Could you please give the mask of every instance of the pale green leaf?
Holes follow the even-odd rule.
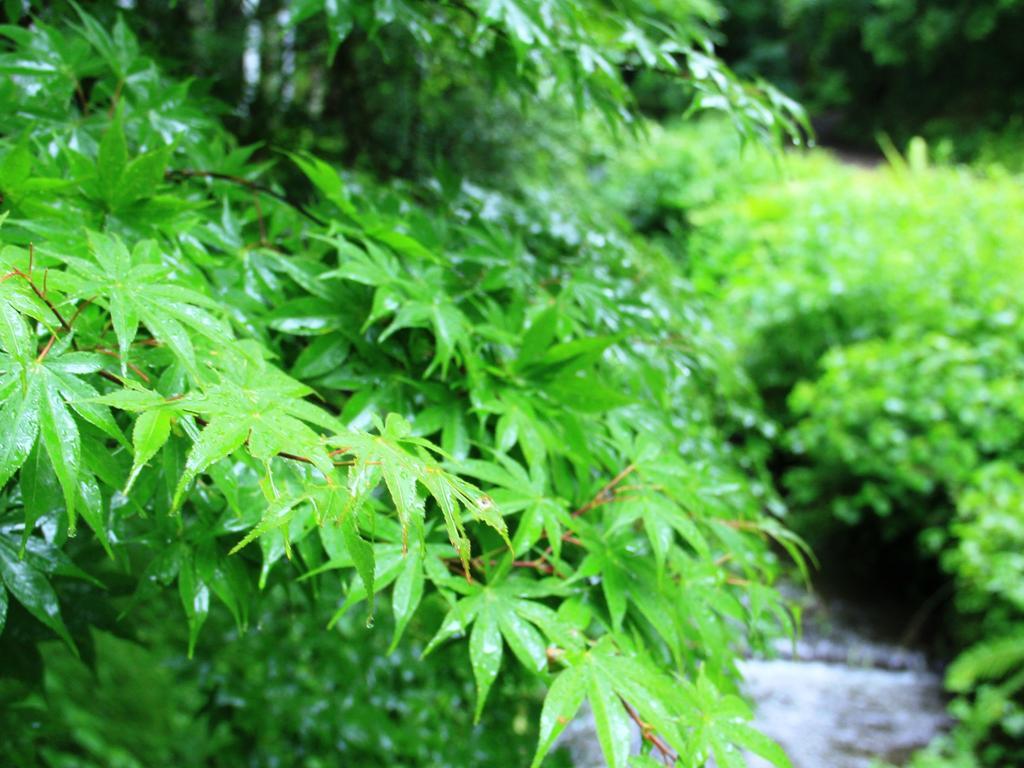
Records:
[[[474,721],[479,721],[489,691],[498,673],[501,664],[503,647],[500,629],[494,607],[485,597],[485,601],[474,622],[470,636],[470,660],[476,683],[477,693]]]
[[[169,438],[172,412],[168,410],[159,409],[144,412],[136,419],[132,435],[134,455],[133,465],[126,484],[125,493],[129,491],[142,468],[159,450]]]
[[[56,387],[49,380],[43,387],[40,405],[40,435],[63,491],[68,518],[69,532],[74,533],[76,521],[76,504],[78,492],[77,484],[80,458],[80,440],[78,428],[73,417],[65,405]]]
[[[193,479],[213,463],[226,457],[243,445],[249,434],[249,422],[229,417],[218,417],[211,421],[203,430],[194,444],[186,462],[183,473],[177,484],[171,508],[176,510],[180,505],[186,489]]]
[[[14,393],[7,397],[0,411],[0,488],[4,485],[22,465],[27,458],[35,443],[39,428],[40,414],[40,385],[38,376],[31,376],[25,389],[18,383]]]
[[[629,716],[611,682],[596,672],[589,677],[588,696],[593,714],[598,738],[607,764],[612,768],[625,768],[628,764],[632,733]]]
[[[422,548],[415,544],[406,554],[402,569],[394,585],[392,601],[395,623],[394,633],[390,648],[391,652],[395,649],[405,629],[419,604],[423,594],[424,582]]]
[[[582,667],[569,667],[556,677],[548,691],[541,711],[538,746],[531,764],[532,768],[538,768],[557,738],[577,713],[587,692],[589,676]]]

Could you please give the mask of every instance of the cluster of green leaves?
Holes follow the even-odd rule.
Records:
[[[728,114],[741,135],[769,135],[778,140],[787,138],[799,143],[808,127],[801,107],[763,80],[754,87],[737,78],[716,55],[705,25],[717,20],[719,11],[713,3],[697,0],[676,4],[635,0],[610,6],[593,0],[572,0],[556,3],[545,0],[468,0],[450,3],[368,2],[307,0],[296,5],[295,21],[320,12],[325,18],[331,57],[342,43],[357,28],[372,38],[386,25],[400,24],[425,50],[435,46],[437,36],[450,37],[486,64],[490,73],[499,82],[532,92],[566,89],[579,112],[594,107],[615,124],[627,115],[633,101],[624,77],[625,72],[644,69],[688,80],[695,94],[693,109],[717,109]]]
[[[133,0],[134,25],[145,46],[167,60],[188,62],[189,73],[210,79],[200,86],[232,106],[226,122],[244,140],[305,149],[381,174],[419,178],[440,165],[506,189],[515,187],[508,180],[540,155],[560,152],[566,137],[574,137],[579,116],[595,112],[611,125],[638,128],[636,102],[629,84],[641,71],[682,91],[676,114],[689,108],[724,110],[744,135],[800,139],[807,126],[801,108],[768,83],[754,78],[740,79],[716,56],[711,29],[721,14],[709,0],[666,3],[659,0],[635,0],[611,5],[593,0],[432,0],[262,0],[241,6],[232,0]],[[55,26],[76,15],[72,5],[36,1],[7,4],[11,21],[21,18],[25,7]],[[120,5],[109,0],[89,5],[100,26],[115,26]]]
[[[750,714],[737,695],[736,657],[744,648],[793,625],[772,581],[777,569],[772,540],[801,560],[800,542],[761,510],[769,499],[721,431],[722,395],[734,384],[697,297],[667,254],[608,224],[602,206],[548,187],[509,197],[447,178],[415,184],[387,184],[338,171],[306,152],[254,162],[255,147],[239,147],[181,82],[163,76],[122,19],[109,30],[81,10],[71,23],[0,27],[6,43],[0,58],[0,187],[4,205],[0,242],[0,392],[2,615],[16,602],[4,637],[23,653],[33,645],[32,615],[76,649],[88,643],[90,623],[145,638],[167,636],[166,616],[133,620],[173,588],[180,598],[189,655],[205,659],[204,626],[227,613],[241,633],[261,620],[271,589],[298,580],[342,628],[356,605],[367,632],[381,610],[390,613],[392,650],[426,610],[444,614],[424,653],[466,646],[476,689],[476,720],[504,666],[548,686],[533,764],[538,764],[586,699],[609,765],[629,762],[630,719],[642,727],[647,751],[684,765],[742,766],[744,749],[786,766],[782,751],[747,725]],[[278,162],[303,174],[317,194],[303,205],[273,181]],[[520,36],[525,22],[509,7],[479,23]],[[276,642],[255,644],[253,664],[290,665]],[[242,675],[235,638],[221,657],[226,675]],[[304,645],[320,611],[310,611],[294,643]],[[65,576],[84,580],[71,603]],[[586,45],[559,26],[567,45]]]
[[[956,585],[953,631],[962,654],[949,671],[948,686],[961,696],[953,710],[963,724],[952,742],[972,765],[1005,765],[1020,760],[1022,584],[1020,468],[1024,462],[1024,400],[1020,383],[1024,374],[1024,259],[1023,198],[1019,179],[999,171],[927,167],[925,146],[918,141],[905,159],[893,154],[890,167],[869,170],[846,167],[821,156],[790,156],[772,176],[768,159],[710,175],[688,189],[667,187],[654,203],[632,195],[628,180],[642,160],[620,166],[625,179],[614,184],[619,199],[655,210],[672,237],[688,231],[690,267],[696,284],[721,295],[718,328],[730,328],[738,359],[764,403],[765,415],[748,421],[755,441],[769,442],[796,525],[820,541],[852,538],[859,531],[877,531],[876,549],[917,541],[917,550],[899,554],[904,559],[939,560]],[[662,138],[652,154],[685,144],[688,132]],[[853,553],[859,558],[872,557],[863,547]]]

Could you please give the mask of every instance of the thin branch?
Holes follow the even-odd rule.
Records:
[[[267,232],[262,210],[259,194],[254,189],[253,194],[253,202],[257,217],[259,236],[259,242],[261,247],[267,243]]]
[[[204,178],[228,182],[239,185],[256,192],[267,195],[293,208],[311,221],[321,226],[326,226],[326,222],[307,208],[301,203],[284,194],[265,186],[242,177],[214,171],[190,169],[177,169],[165,171],[165,177],[168,181]]]
[[[614,496],[612,492],[619,483],[636,470],[636,464],[630,464],[620,472],[610,481],[604,486],[598,492],[590,501],[572,513],[572,517],[579,517],[594,508],[609,501],[613,500]]]
[[[115,115],[122,91],[124,84],[124,79],[119,79],[112,95],[110,104],[108,108],[108,117],[112,119]]]
[[[554,568],[551,564],[544,562],[542,558],[538,558],[534,560],[515,560],[511,562],[512,567],[516,568],[537,570],[542,573],[551,574],[555,573]],[[461,559],[457,557],[450,557],[446,558],[440,558],[453,573],[462,574],[461,568],[453,567],[461,565]],[[483,556],[477,556],[468,560],[470,567],[479,572],[483,572],[484,568],[484,560]],[[499,561],[493,558],[488,561],[491,566],[497,565]]]
[[[102,369],[96,372],[99,376],[123,387],[126,382],[119,377],[114,374]]]
[[[74,87],[76,96],[79,102],[79,105],[84,117],[89,115],[89,106],[88,101],[81,84],[79,80],[75,79]]]
[[[636,464],[630,464],[621,471],[600,489],[592,499],[572,513],[573,518],[579,517],[597,507],[617,500],[617,487],[622,481],[636,470]],[[562,534],[561,541],[582,547],[584,543],[570,530]],[[553,545],[549,544],[537,560],[542,562],[547,560],[553,553]],[[552,566],[552,573],[556,572]]]
[[[36,362],[40,363],[44,360],[51,349],[57,338],[56,333],[52,333],[48,341],[38,356]]]
[[[59,322],[63,330],[70,332],[71,326],[65,319],[55,306],[35,284],[31,277],[17,268],[14,268],[2,277],[0,281],[4,281],[14,277],[19,277],[25,280],[29,285],[36,296],[44,303]]]
[[[75,322],[84,309],[92,303],[96,297],[94,296],[85,300],[77,306],[75,311],[68,323],[69,328],[74,325]]]
[[[763,533],[761,526],[755,522],[737,519],[715,518],[716,521],[736,530],[749,531]]]
[[[666,765],[674,765],[677,758],[676,754],[663,738],[658,735],[652,725],[645,722],[639,715],[635,708],[620,696],[619,699],[629,716],[639,728],[643,739],[653,745],[659,752]]]
[[[150,377],[136,365],[129,361],[125,361],[126,366],[139,376],[145,383],[150,383]],[[121,359],[120,355],[115,351],[102,347],[96,347],[93,351],[116,358],[120,361]]]

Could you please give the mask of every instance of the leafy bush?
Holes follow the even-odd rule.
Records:
[[[753,159],[741,168],[715,168],[715,152],[704,150],[705,173],[693,188],[661,190],[657,209],[670,221],[690,221],[687,259],[695,283],[722,300],[714,313],[719,328],[731,328],[737,362],[745,369],[772,423],[754,416],[736,438],[769,447],[767,461],[782,478],[791,524],[825,550],[845,553],[864,576],[887,549],[903,564],[911,597],[934,604],[943,590],[913,593],[930,569],[942,567],[954,581],[955,600],[948,631],[961,654],[949,670],[949,688],[959,696],[952,709],[962,723],[952,737],[920,760],[952,761],[949,765],[1010,765],[1021,760],[1022,649],[1024,561],[1019,556],[1022,529],[1020,471],[1024,458],[1024,400],[1020,395],[1024,364],[1024,230],[1020,228],[1024,206],[1019,180],[1002,172],[928,167],[920,142],[890,168],[867,171],[846,167],[821,157],[790,156],[773,176],[770,161]],[[689,129],[658,145],[663,153],[694,140]],[[622,163],[616,189],[629,189],[635,163]],[[840,570],[845,563],[825,560],[825,567]]]
[[[1012,765],[1024,759],[1024,621],[1024,514],[1024,473],[1006,462],[993,462],[980,468],[957,500],[957,517],[951,528],[953,543],[944,555],[944,566],[955,576],[957,588],[955,598],[958,612],[971,621],[959,623],[960,640],[970,645],[948,668],[947,685],[956,696],[950,710],[961,722],[949,737],[940,740],[914,762],[914,768],[947,768]]]
[[[768,494],[745,469],[754,461],[725,440],[722,395],[735,385],[697,297],[671,258],[607,222],[606,211],[568,182],[505,195],[453,177],[392,183],[336,169],[306,151],[265,152],[238,143],[215,119],[220,107],[162,71],[121,18],[109,28],[80,11],[2,29],[0,101],[0,265],[0,488],[0,616],[11,616],[2,639],[30,658],[48,627],[72,652],[44,651],[44,690],[15,688],[5,731],[25,742],[23,764],[67,764],[65,754],[137,764],[150,741],[169,762],[178,754],[176,723],[200,714],[212,764],[324,764],[326,750],[402,764],[478,762],[475,739],[454,747],[446,729],[421,739],[430,707],[461,733],[467,726],[465,681],[475,681],[474,722],[495,685],[521,691],[547,686],[532,762],[537,765],[587,698],[608,763],[626,765],[632,719],[651,748],[687,764],[738,765],[743,747],[785,766],[780,749],[744,723],[750,713],[736,695],[736,654],[793,623],[772,582],[778,568],[771,539],[800,559],[799,541],[760,509]],[[461,55],[529,93],[553,79],[615,119],[629,108],[617,68],[635,58],[676,71],[685,57],[706,106],[722,108],[755,133],[794,130],[790,103],[741,84],[699,48],[686,47],[652,5],[625,16],[596,3],[470,5],[472,24],[452,23],[462,5],[311,3],[292,6],[296,17],[324,10],[332,52],[357,28],[370,35],[392,22],[429,52],[432,33],[473,43]],[[82,686],[123,675],[122,655],[185,670],[181,695],[161,698],[169,720],[137,741],[85,711]],[[403,694],[411,652],[466,658],[468,671],[436,662]],[[484,762],[522,761],[522,744],[499,736],[479,746]],[[113,720],[128,704],[104,682],[101,700]],[[324,711],[337,686],[368,700]],[[278,181],[298,173],[316,192],[308,201]],[[72,660],[96,638],[95,674]],[[38,744],[36,716],[67,732]],[[166,611],[167,593],[176,594],[184,630]],[[506,721],[515,735],[532,733],[518,716]],[[153,696],[170,684],[155,672]]]

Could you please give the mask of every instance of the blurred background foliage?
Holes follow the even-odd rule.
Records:
[[[367,632],[362,619],[340,623],[332,632],[324,629],[332,611],[304,591],[282,585],[269,590],[248,632],[239,632],[229,617],[213,612],[193,661],[186,658],[187,632],[183,624],[165,620],[179,608],[166,597],[133,612],[132,621],[111,626],[113,633],[93,628],[86,652],[78,659],[67,646],[52,640],[38,645],[42,685],[38,688],[24,667],[24,679],[3,678],[0,728],[11,765],[44,765],[62,768],[141,768],[178,765],[323,767],[336,765],[405,766],[523,765],[529,763],[537,736],[536,725],[543,689],[525,675],[511,675],[495,684],[494,705],[476,725],[473,721],[474,682],[461,653],[449,646],[423,661],[418,657],[444,611],[429,611],[409,629],[413,640],[390,652],[391,622],[386,616],[376,632]],[[549,764],[567,765],[565,756],[556,753]]]
[[[806,104],[823,139],[862,149],[874,149],[876,133],[886,132],[901,146],[913,136],[924,135],[942,155],[961,160],[992,160],[994,154],[1020,168],[1024,85],[1019,75],[1024,69],[1024,53],[1016,43],[1024,36],[1024,4],[1018,0],[792,0],[725,0],[724,55],[741,72],[755,71],[783,87]]]

